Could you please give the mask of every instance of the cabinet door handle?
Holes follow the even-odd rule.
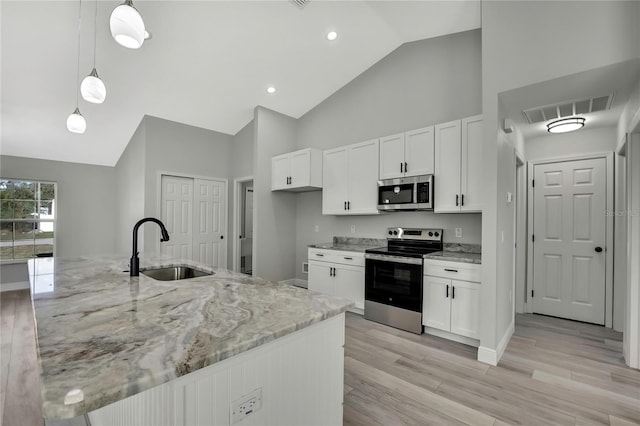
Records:
[[[405,169],[404,171],[405,173],[408,172],[408,164],[406,161],[404,164],[404,169]]]
[[[458,270],[445,268],[444,270],[448,272],[456,272],[457,274]]]
[[[461,197],[461,206],[464,206],[464,194],[462,194]]]
[[[401,161],[400,166],[400,172],[403,173],[403,164]]]
[[[459,196],[460,195],[456,194],[456,206],[459,206]]]
[[[333,275],[335,278],[336,274],[336,268],[333,268]]]
[[[347,210],[350,210],[350,201],[347,201]]]
[[[345,200],[344,205],[344,210],[347,210],[347,203]]]
[[[449,296],[449,285],[446,285],[446,298],[450,297]]]
[[[452,286],[452,297],[450,298],[454,299],[455,297],[455,286]]]

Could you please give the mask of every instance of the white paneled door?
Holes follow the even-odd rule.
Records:
[[[226,182],[222,181],[186,178],[162,175],[162,220],[167,227],[170,237],[170,241],[162,244],[162,252],[171,256],[194,260],[212,267],[226,267],[227,246],[226,241],[227,218],[226,199]]]
[[[168,231],[170,236],[170,241],[160,244],[161,252],[172,257],[192,259],[193,197],[193,179],[170,176],[162,176],[161,183],[162,190],[161,213],[161,219]]]
[[[605,253],[606,231],[606,159],[600,158],[534,165],[534,241],[533,312],[598,324],[605,324],[605,272],[606,258]]]

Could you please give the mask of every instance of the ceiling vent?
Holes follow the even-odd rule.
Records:
[[[290,0],[290,2],[299,8],[302,9],[308,4],[310,0]]]
[[[556,104],[533,108],[523,111],[524,116],[530,124],[559,119],[572,116],[607,110],[610,109],[613,99],[613,93],[605,96],[587,98],[576,100],[563,102]]]

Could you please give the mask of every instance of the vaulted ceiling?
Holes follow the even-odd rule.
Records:
[[[311,0],[302,10],[289,1],[139,1],[135,3],[153,37],[138,50],[129,50],[115,43],[110,34],[108,23],[110,13],[120,3],[115,1],[82,1],[80,80],[91,71],[93,62],[94,9],[97,3],[97,69],[107,88],[107,99],[103,105],[90,104],[80,99],[80,110],[88,122],[85,134],[72,134],[66,130],[66,119],[76,106],[77,37],[79,1],[0,1],[1,23],[1,154],[111,166],[115,164],[144,115],[151,115],[233,135],[252,119],[254,106],[261,105],[298,118],[314,107],[403,43],[473,29],[480,27],[480,1],[333,1]],[[338,39],[330,43],[324,36],[330,30],[338,31]],[[277,88],[276,94],[267,94],[266,89],[270,84]]]

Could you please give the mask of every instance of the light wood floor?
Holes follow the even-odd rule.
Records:
[[[482,425],[524,424],[531,425],[623,425],[640,424],[640,371],[626,367],[622,355],[622,334],[602,327],[536,315],[517,315],[515,332],[497,368],[476,362],[477,349],[428,335],[419,336],[373,323],[353,314],[348,314],[346,323],[344,423],[363,425],[457,425],[461,424]]]
[[[620,426],[640,423],[640,371],[626,368],[621,353],[621,334],[605,328],[535,315],[518,315],[515,333],[498,367],[493,367],[477,362],[475,348],[426,335],[419,336],[367,321],[360,316],[348,313],[346,322],[344,424],[365,425],[499,425],[512,424],[543,425],[589,425],[602,424]],[[33,320],[28,290],[0,293],[0,418],[4,426],[42,426],[40,395]]]

